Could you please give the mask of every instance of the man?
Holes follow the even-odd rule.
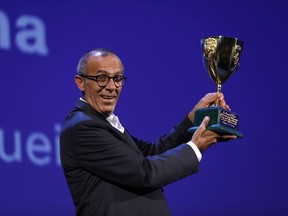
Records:
[[[84,95],[76,103],[76,107],[67,117],[60,140],[61,148],[61,161],[67,181],[76,209],[77,215],[98,216],[106,215],[129,216],[149,215],[162,216],[170,215],[169,209],[162,192],[162,187],[173,182],[197,172],[202,152],[216,142],[219,137],[227,139],[236,138],[235,136],[220,136],[213,132],[205,129],[209,120],[207,116],[191,138],[191,134],[187,133],[187,129],[193,125],[194,114],[197,109],[207,107],[218,99],[222,107],[229,109],[222,94],[210,93],[203,97],[193,109],[175,129],[169,135],[161,137],[157,142],[151,143],[140,140],[128,133],[120,123],[114,111],[123,86],[126,80],[122,63],[115,53],[106,49],[97,49],[86,53],[80,60],[78,66],[78,73],[75,77],[75,81],[79,89]]]

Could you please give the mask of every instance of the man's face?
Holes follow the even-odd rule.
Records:
[[[121,92],[122,87],[116,87],[113,79],[110,79],[107,85],[103,87],[101,87],[93,80],[86,79],[82,77],[76,76],[75,80],[80,90],[85,92],[84,97],[83,95],[84,100],[88,102],[94,109],[103,114],[108,115],[114,112],[115,107]],[[87,76],[93,76],[106,75],[110,77],[113,77],[117,75],[123,75],[123,66],[121,62],[117,56],[113,55],[109,55],[104,57],[98,56],[94,56],[90,57],[87,63]]]

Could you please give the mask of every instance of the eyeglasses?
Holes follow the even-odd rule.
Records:
[[[84,75],[80,75],[80,76],[94,81],[101,87],[105,87],[110,81],[110,79],[113,79],[113,81],[116,87],[120,87],[123,86],[127,78],[126,76],[122,75],[117,75],[113,77],[110,77],[106,75],[90,76]]]

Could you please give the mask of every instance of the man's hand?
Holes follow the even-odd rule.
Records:
[[[196,105],[188,115],[188,117],[190,120],[190,121],[194,123],[194,119],[195,111],[202,108],[206,108],[215,103],[218,98],[218,105],[223,108],[229,110],[230,110],[230,108],[226,103],[224,99],[224,95],[221,93],[209,93],[205,95]]]
[[[212,131],[208,130],[206,130],[206,128],[210,120],[208,116],[206,116],[199,127],[195,132],[192,137],[191,141],[197,146],[201,153],[202,152],[203,152],[214,144],[219,140],[224,140],[228,141],[230,139],[235,139],[238,137],[234,135],[219,135],[216,133]]]

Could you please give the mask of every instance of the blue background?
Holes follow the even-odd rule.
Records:
[[[219,143],[204,153],[199,173],[165,187],[164,191],[174,216],[197,215],[205,216],[222,215],[288,215],[287,140],[286,136],[287,114],[287,23],[287,3],[278,0],[194,1],[173,0],[167,1],[111,1],[30,1],[1,0],[0,9],[9,19],[11,47],[7,49],[0,48],[1,97],[0,128],[2,132],[1,151],[5,150],[5,154],[12,154],[15,150],[15,133],[21,148],[21,160],[8,162],[3,159],[4,151],[0,154],[0,215],[9,216],[29,216],[74,215],[74,206],[62,170],[59,165],[58,146],[59,129],[62,125],[66,115],[73,107],[75,102],[81,95],[73,81],[78,60],[84,52],[93,48],[104,47],[114,50],[122,60],[128,80],[123,90],[115,112],[119,117],[123,125],[132,133],[140,138],[152,141],[178,123],[206,93],[215,91],[216,87],[203,67],[200,39],[212,35],[220,35],[236,37],[244,41],[244,46],[239,68],[223,86],[226,101],[240,117],[239,129],[246,137],[226,143]],[[35,16],[43,21],[45,28],[45,43],[49,51],[47,55],[23,52],[16,45],[15,39],[17,34],[23,30],[16,27],[16,20],[23,15]],[[41,134],[47,138],[50,147],[49,151],[37,154],[37,158],[49,158],[48,163],[39,165],[32,161],[28,153],[29,140],[32,134]],[[36,145],[42,147],[41,140]]]

